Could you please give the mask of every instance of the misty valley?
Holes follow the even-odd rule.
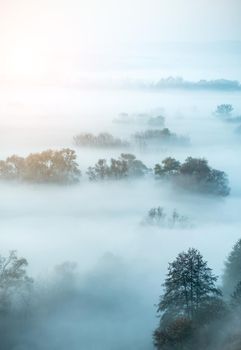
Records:
[[[20,94],[6,95],[0,104],[1,113],[8,116],[2,124],[0,168],[1,209],[0,296],[0,317],[1,349],[12,350],[46,349],[97,350],[149,349],[168,350],[239,350],[241,346],[241,219],[240,215],[241,189],[239,176],[241,143],[239,128],[241,128],[239,94],[232,91],[138,91],[134,90],[86,91],[66,88],[61,92],[49,87],[49,91],[38,89]]]

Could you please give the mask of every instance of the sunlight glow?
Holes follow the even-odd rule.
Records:
[[[8,72],[12,79],[17,79],[30,80],[38,78],[38,79],[42,77],[46,72],[47,68],[47,64],[46,60],[43,55],[40,55],[38,51],[32,48],[24,46],[14,46],[9,54],[9,59],[7,63],[7,68]]]

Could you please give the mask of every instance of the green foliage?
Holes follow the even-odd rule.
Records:
[[[166,176],[175,175],[179,173],[180,171],[180,167],[181,163],[175,159],[170,157],[166,157],[162,162],[162,165],[158,164],[155,165],[154,171],[155,175],[162,176]]]
[[[102,180],[108,180],[113,179],[118,180],[131,177],[139,177],[143,176],[148,172],[148,168],[139,160],[137,160],[135,156],[131,154],[121,154],[118,159],[111,159],[109,166],[105,159],[100,159],[93,167],[89,167],[87,173],[91,181]]]
[[[231,297],[231,303],[232,307],[241,309],[241,280],[236,286],[233,293]]]
[[[0,179],[7,180],[18,180],[30,182],[47,183],[72,183],[78,181],[81,174],[77,164],[75,151],[67,148],[59,151],[49,150],[38,153],[34,153],[24,158],[14,155],[8,158],[4,161],[0,161]]]
[[[212,274],[212,270],[207,266],[207,262],[203,260],[202,256],[198,250],[192,248],[185,252],[179,254],[175,261],[169,264],[168,273],[164,285],[164,293],[158,306],[158,312],[165,312],[167,315],[182,316],[192,319],[194,315],[204,303],[208,303],[213,297],[221,295],[220,290],[215,287],[215,282],[217,281],[217,277]]]
[[[160,299],[157,312],[161,314],[160,323],[153,335],[154,345],[159,350],[193,350],[194,343],[199,350],[206,348],[209,342],[206,335],[203,340],[201,334],[212,328],[211,324],[215,323],[219,319],[224,319],[227,314],[227,309],[221,298],[221,292],[216,286],[217,277],[212,272],[198,250],[192,248],[185,252],[180,253],[174,261],[169,264],[167,277],[163,285],[164,292]],[[197,344],[201,339],[201,345]]]
[[[162,328],[161,327],[156,329],[153,334],[154,346],[159,350],[183,350],[187,349],[187,345],[191,343],[192,337],[193,331],[194,333],[193,323],[191,320],[183,317],[180,317],[173,321],[173,322]]]
[[[161,164],[156,164],[154,171],[156,177],[171,181],[174,184],[181,188],[195,192],[206,193],[221,196],[227,196],[230,191],[228,184],[228,179],[226,174],[222,171],[211,168],[208,164],[207,160],[199,158],[195,158],[189,157],[182,164],[174,158],[169,157],[164,159]]]
[[[196,325],[201,326],[207,326],[214,322],[226,320],[229,315],[229,311],[228,306],[223,300],[220,296],[216,297],[212,297],[207,303],[202,303],[199,308],[195,313],[194,315],[194,319],[193,319]]]
[[[233,293],[234,292],[236,287],[241,280],[241,239],[239,239],[234,246],[232,250],[227,258],[225,262],[225,267],[223,277],[223,289],[225,294],[230,297]]]

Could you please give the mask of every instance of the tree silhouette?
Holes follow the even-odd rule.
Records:
[[[233,247],[232,251],[230,253],[225,262],[225,267],[223,277],[223,289],[225,294],[230,297],[233,293],[238,283],[240,282],[241,278],[241,239],[239,239]]]
[[[196,330],[201,324],[208,323],[204,316],[206,315],[209,307],[214,313],[213,319],[217,315],[221,315],[223,311],[223,306],[221,298],[221,291],[215,285],[217,277],[213,275],[212,271],[207,265],[199,251],[191,247],[187,252],[180,253],[174,261],[169,264],[167,277],[163,285],[164,292],[160,299],[157,310],[161,317],[159,325],[153,335],[154,344],[157,349],[168,350],[194,349],[192,342],[197,334]]]
[[[168,157],[162,161],[161,164],[156,164],[154,171],[156,178],[158,178],[170,181],[175,185],[183,189],[196,192],[205,193],[221,196],[226,196],[229,194],[230,190],[227,176],[225,172],[210,167],[206,159],[189,157],[182,164],[174,158]]]
[[[164,283],[164,293],[161,297],[158,307],[158,312],[164,313],[164,317],[168,315],[176,317],[185,317],[192,319],[201,306],[205,303],[207,303],[214,297],[221,296],[221,291],[215,287],[215,282],[217,281],[217,277],[212,274],[212,270],[207,266],[207,262],[203,260],[202,256],[198,250],[192,248],[185,252],[180,253],[176,259],[171,263],[169,265],[167,277]]]

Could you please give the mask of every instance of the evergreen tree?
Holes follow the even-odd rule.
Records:
[[[193,349],[193,345],[198,337],[199,328],[210,322],[203,317],[203,313],[206,314],[209,306],[215,315],[222,315],[224,311],[221,298],[221,291],[215,285],[217,277],[213,275],[212,271],[207,265],[199,251],[191,247],[187,252],[180,253],[174,261],[169,264],[168,273],[164,285],[164,293],[161,297],[158,307],[158,313],[162,313],[160,323],[153,335],[155,348],[162,350],[182,350]]]
[[[234,246],[225,263],[225,268],[223,276],[223,290],[225,295],[230,296],[232,295],[237,285],[241,280],[241,240],[240,238]]]
[[[187,251],[179,254],[175,261],[169,264],[168,273],[164,285],[164,293],[158,306],[158,312],[162,312],[166,315],[177,317],[186,317],[190,319],[194,317],[195,312],[197,312],[204,303],[208,303],[213,298],[221,295],[220,290],[216,288],[215,284],[217,277],[212,274],[212,270],[207,266],[207,262],[203,260],[202,256],[198,250],[192,248]]]
[[[240,310],[241,304],[241,280],[237,285],[231,297],[231,305],[234,309],[239,308]]]

